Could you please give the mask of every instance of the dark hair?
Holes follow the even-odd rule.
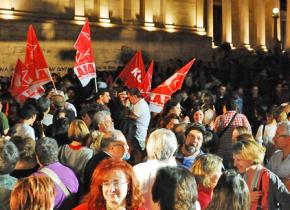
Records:
[[[230,96],[226,98],[225,105],[227,111],[236,110],[237,110],[237,106],[236,101],[234,97],[230,97]]]
[[[20,159],[25,160],[31,160],[36,161],[35,154],[35,140],[29,137],[23,138],[20,136],[14,136],[9,140],[12,141],[14,143],[17,148],[19,152]]]
[[[170,110],[176,106],[180,103],[180,101],[175,99],[170,99],[172,100],[167,101],[164,105],[161,115],[163,116],[167,116]]]
[[[190,133],[191,130],[195,130],[200,131],[203,135],[203,137],[206,133],[206,129],[202,124],[198,123],[193,123],[189,124],[185,132],[185,136],[189,135],[187,134]]]
[[[42,112],[46,112],[50,107],[50,106],[51,103],[49,99],[45,97],[40,97],[42,98],[38,99],[38,104]]]
[[[19,111],[19,116],[23,119],[27,120],[31,118],[38,113],[36,108],[34,108],[36,107],[30,104],[26,104],[22,106]]]
[[[195,179],[187,169],[180,167],[165,167],[160,169],[157,173],[156,179],[153,185],[152,190],[152,198],[154,202],[158,202],[160,206],[161,210],[176,210],[174,209],[183,210],[195,210],[195,203],[197,200],[197,187]]]
[[[47,165],[53,163],[58,162],[58,145],[55,139],[48,137],[44,137],[39,139],[36,141],[36,146],[35,150],[39,160],[41,164]]]
[[[222,210],[226,209],[237,210],[246,210],[250,209],[250,201],[249,190],[247,184],[242,177],[233,170],[231,169],[232,170],[225,171],[221,176],[214,190],[212,201],[210,203],[207,209],[210,210]]]
[[[99,89],[95,96],[95,98],[96,100],[100,98],[100,96],[104,95],[107,91],[108,92],[110,91],[107,89]]]
[[[14,144],[14,143],[8,140],[6,140],[2,138],[0,138],[0,174],[7,174],[11,173],[14,169],[18,160],[19,160],[19,153],[17,148]]]
[[[137,88],[131,88],[128,90],[128,94],[132,95],[132,96],[136,95],[138,98],[142,98],[142,95],[139,89]]]
[[[164,127],[166,127],[168,123],[170,123],[171,120],[174,119],[180,120],[179,116],[177,114],[171,113],[173,114],[170,114],[164,118],[163,128]]]

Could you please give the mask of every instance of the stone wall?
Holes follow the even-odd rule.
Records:
[[[122,49],[127,48],[134,50],[142,49],[148,56],[150,60],[159,61],[161,65],[171,58],[175,59],[180,58],[184,60],[194,57],[200,59],[209,60],[212,54],[211,41],[210,37],[196,35],[191,30],[170,33],[163,29],[159,29],[155,31],[148,31],[139,26],[129,25],[112,25],[112,27],[102,27],[95,22],[91,22],[92,43],[96,65],[99,70],[114,70],[119,66],[124,65],[120,59]],[[52,72],[64,74],[68,68],[73,67],[75,51],[73,47],[75,41],[83,25],[78,25],[76,21],[62,20],[44,20],[35,18],[33,19],[29,18],[26,20],[0,20],[0,76],[10,76],[18,58],[24,60],[25,56],[26,36],[28,25],[31,24],[34,26],[39,42],[47,62]]]

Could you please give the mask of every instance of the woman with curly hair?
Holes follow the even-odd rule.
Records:
[[[110,158],[102,161],[96,168],[93,174],[90,191],[84,198],[84,202],[75,208],[73,210],[146,210],[142,207],[143,205],[143,196],[140,190],[140,186],[132,167],[128,163],[124,161],[116,160]]]

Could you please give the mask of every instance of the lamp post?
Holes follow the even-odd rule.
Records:
[[[279,9],[277,8],[273,8],[272,12],[272,16],[274,21],[274,25],[273,38],[273,51],[275,55],[276,53],[276,55],[281,51],[280,42],[278,39],[278,27],[277,29],[278,25],[279,13]]]

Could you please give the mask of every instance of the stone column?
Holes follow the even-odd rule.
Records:
[[[240,19],[240,45],[247,48],[250,47],[249,42],[249,0],[241,0],[243,1],[239,1]]]
[[[144,25],[147,26],[154,26],[153,19],[153,0],[144,0],[140,2],[143,4],[139,6],[141,7],[144,20]]]
[[[256,35],[257,35],[256,39],[257,47],[262,49],[266,49],[266,24],[265,13],[266,10],[265,5],[265,1],[263,0],[256,0],[255,3],[256,21],[256,28],[257,32]]]
[[[102,22],[110,22],[109,11],[109,0],[100,0],[99,17],[99,21]]]
[[[197,31],[204,31],[204,0],[196,0],[196,27]]]
[[[85,13],[85,4],[84,0],[75,0],[75,19],[84,19]]]
[[[231,0],[222,0],[222,41],[225,42],[232,43],[232,13],[231,4]]]
[[[129,22],[133,20],[133,13],[132,4],[132,0],[122,0],[121,5],[122,3],[122,22],[126,22],[130,21]]]
[[[213,39],[213,0],[207,0],[207,36],[212,37],[212,41]]]
[[[289,52],[290,50],[290,0],[287,0],[287,4],[286,19],[286,37],[285,50],[286,48]]]

